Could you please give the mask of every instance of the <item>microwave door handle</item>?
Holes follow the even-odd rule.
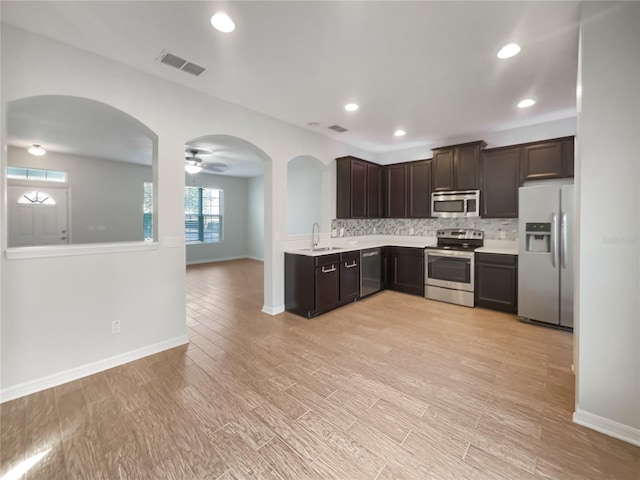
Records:
[[[557,239],[558,236],[557,231],[558,228],[557,223],[557,215],[555,211],[552,212],[551,225],[551,262],[553,267],[555,268],[557,263],[556,259],[558,250]]]
[[[561,265],[563,269],[566,269],[566,263],[567,241],[567,216],[566,212],[562,209],[561,218],[561,250],[560,255]]]

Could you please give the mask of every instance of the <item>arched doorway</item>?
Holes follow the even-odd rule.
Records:
[[[194,174],[185,173],[185,187],[197,189],[200,196],[205,195],[216,198],[211,215],[219,215],[222,232],[215,242],[187,244],[187,261],[193,263],[243,256],[247,256],[264,261],[264,271],[263,312],[271,314],[279,313],[274,309],[272,296],[273,257],[272,253],[271,226],[272,197],[270,183],[272,168],[272,160],[264,151],[249,141],[235,136],[219,134],[213,134],[196,137],[185,142],[186,163],[198,163],[202,170]],[[228,213],[233,185],[231,178],[245,178],[247,197],[247,215],[245,219],[245,238],[241,238],[242,229],[238,222],[233,222]],[[245,242],[245,253],[240,254],[239,245]],[[229,188],[224,192],[223,184]]]

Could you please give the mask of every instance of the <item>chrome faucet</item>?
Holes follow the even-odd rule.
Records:
[[[315,221],[312,227],[311,242],[311,251],[313,251],[315,247],[317,247],[320,241],[320,228],[318,223],[316,222]]]

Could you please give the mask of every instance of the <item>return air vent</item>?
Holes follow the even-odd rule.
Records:
[[[171,66],[184,72],[189,73],[193,75],[198,76],[206,70],[205,68],[170,53],[163,51],[160,57],[159,61],[164,64]]]
[[[347,130],[347,129],[338,125],[331,125],[333,126],[329,126],[328,128],[335,131],[339,133],[343,133],[349,130]]]

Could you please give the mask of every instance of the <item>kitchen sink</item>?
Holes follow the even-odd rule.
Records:
[[[333,251],[342,250],[342,248],[338,247],[317,247],[313,248],[309,248],[303,249],[303,250],[311,252],[329,252]]]

